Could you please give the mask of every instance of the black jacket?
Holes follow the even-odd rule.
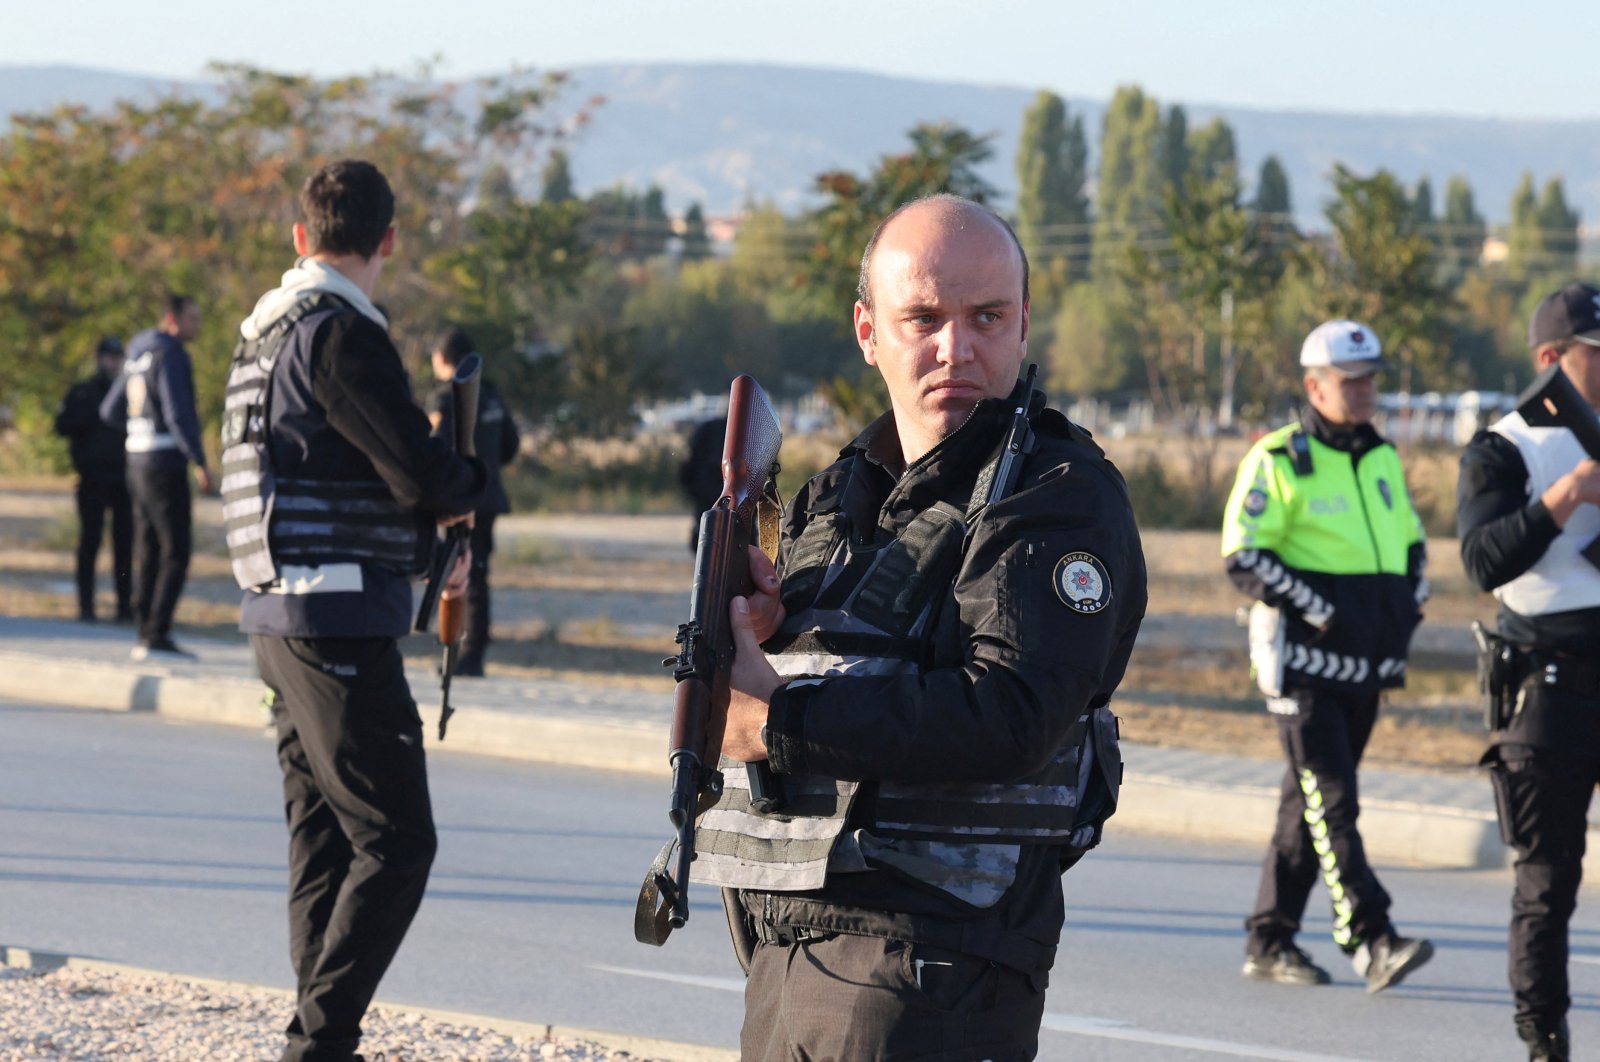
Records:
[[[1052,409],[1037,420],[1038,451],[1028,458],[1014,493],[987,509],[970,529],[960,564],[924,643],[924,664],[915,675],[839,678],[779,688],[771,703],[767,736],[773,767],[780,772],[812,772],[843,779],[997,783],[1021,778],[1046,764],[1087,708],[1107,702],[1123,676],[1147,604],[1146,570],[1125,482],[1088,435]],[[935,939],[941,927],[968,922],[964,946],[993,956],[1052,954],[1062,923],[1059,849],[1025,845],[1016,878],[999,904],[978,911],[884,871],[833,876],[815,893],[744,893],[746,906],[760,902],[774,921],[873,933],[906,933],[910,939]],[[855,542],[865,547],[886,544],[928,505],[967,492],[999,446],[1010,420],[1010,404],[993,400],[981,402],[967,422],[897,478],[899,443],[891,413],[873,424],[790,501],[783,533],[785,555],[807,523],[812,501],[861,468],[845,488],[842,512]],[[1064,579],[1088,557],[1106,579],[1100,596],[1078,599]],[[1049,958],[1022,961],[1048,968]]]
[[[54,423],[55,432],[69,440],[69,451],[74,470],[85,480],[120,482],[125,474],[125,433],[106,424],[99,415],[100,407],[112,385],[113,378],[98,372],[92,377],[78,383],[70,389],[58,408]]]
[[[502,482],[501,469],[517,456],[521,437],[510,410],[490,380],[485,378],[480,383],[478,418],[474,435],[474,444],[478,457],[484,464],[488,477],[486,491],[478,511],[497,515],[510,512],[510,504]],[[427,413],[440,415],[442,419],[434,429],[434,436],[454,444],[454,404],[452,386],[447,382],[435,388],[428,399]]]

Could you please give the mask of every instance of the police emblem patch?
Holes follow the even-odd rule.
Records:
[[[1085,615],[1101,611],[1111,601],[1112,589],[1108,573],[1100,560],[1089,553],[1075,552],[1063,556],[1054,570],[1053,584],[1058,597],[1070,608]]]
[[[1258,487],[1249,491],[1243,505],[1245,513],[1252,517],[1259,516],[1265,511],[1268,503],[1268,496],[1266,492]]]

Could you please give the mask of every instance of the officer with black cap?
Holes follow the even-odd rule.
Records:
[[[1458,491],[1458,529],[1464,566],[1472,581],[1499,599],[1498,630],[1506,645],[1505,699],[1510,710],[1487,753],[1504,840],[1517,852],[1509,938],[1509,970],[1518,1036],[1528,1045],[1530,1060],[1569,1059],[1568,925],[1576,904],[1591,796],[1600,778],[1600,669],[1594,648],[1600,643],[1600,571],[1584,552],[1600,535],[1600,464],[1586,455],[1570,429],[1533,426],[1514,411],[1474,437],[1462,455]],[[1532,317],[1527,336],[1537,368],[1559,365],[1575,390],[1592,407],[1600,407],[1600,289],[1575,282],[1543,299]]]
[[[104,336],[97,345],[95,375],[74,385],[61,402],[54,423],[56,433],[68,439],[72,464],[79,477],[75,492],[80,528],[76,565],[79,620],[95,621],[95,564],[102,540],[107,510],[111,513],[114,582],[117,622],[131,621],[131,580],[133,527],[131,503],[125,476],[125,433],[106,424],[99,416],[99,407],[123,370],[124,344],[114,336]]]

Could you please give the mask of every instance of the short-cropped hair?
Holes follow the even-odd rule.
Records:
[[[395,201],[390,185],[377,167],[367,161],[348,159],[327,164],[310,176],[302,189],[298,200],[310,252],[371,258],[376,254],[394,219]]]

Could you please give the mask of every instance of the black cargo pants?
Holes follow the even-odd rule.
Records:
[[[361,1019],[420,905],[436,845],[422,743],[422,723],[407,685],[394,638],[291,639],[254,635],[251,639],[262,678],[275,695],[274,711],[289,837],[289,943],[298,984],[296,1013],[289,1025],[283,1062],[348,1062],[358,1046]]]
[[[943,1060],[947,1062],[1023,1062],[1035,1058],[1045,996],[1045,974],[1032,975],[968,954],[895,939],[843,934],[817,940],[755,945],[745,992],[745,1019],[740,1038],[743,1062],[788,1062],[805,1059],[831,1059],[870,1062],[897,1060]]]
[[[187,576],[192,550],[192,506],[186,464],[165,462],[147,466],[130,463],[127,470],[127,483],[132,505],[134,529],[134,578],[132,607],[141,640],[147,643],[169,638],[173,616]]]
[[[1249,954],[1262,955],[1293,939],[1319,875],[1328,889],[1333,908],[1335,942],[1349,954],[1361,942],[1393,931],[1388,916],[1390,900],[1367,860],[1357,825],[1359,810],[1357,768],[1378,714],[1379,693],[1356,694],[1300,687],[1284,691],[1294,712],[1277,714],[1281,741],[1289,764],[1282,785],[1276,826],[1263,868],[1255,910],[1246,923]]]
[[[95,569],[104,534],[106,512],[110,511],[113,564],[112,568],[117,618],[131,616],[133,523],[130,497],[124,473],[109,475],[84,475],[76,486],[76,503],[81,526],[76,558],[76,577],[80,617],[89,618],[95,615]]]
[[[1509,928],[1508,971],[1518,1019],[1532,1020],[1539,1028],[1554,1029],[1570,1008],[1568,929],[1576,904],[1586,840],[1588,807],[1600,774],[1600,696],[1553,689],[1532,680],[1524,686],[1521,709],[1484,761],[1490,764],[1503,840],[1515,850],[1515,883]]]

